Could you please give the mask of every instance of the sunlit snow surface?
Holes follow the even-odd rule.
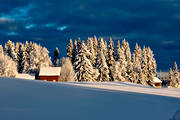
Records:
[[[90,85],[94,84],[100,86],[110,86],[110,88],[113,86],[120,86],[118,87],[128,86],[126,89],[134,89],[134,87],[146,89],[154,89],[142,86],[137,86],[133,84],[117,83],[80,83],[84,86],[77,85],[77,83],[56,83],[39,81],[5,78],[0,78],[0,120],[168,120],[173,117],[176,111],[180,110],[180,98],[146,94],[129,92],[120,90],[101,89],[96,87],[85,87],[85,85]],[[170,91],[179,92],[179,89],[171,89]]]

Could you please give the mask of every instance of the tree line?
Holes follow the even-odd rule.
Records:
[[[70,59],[74,69],[76,78],[75,80],[78,81],[126,81],[134,83],[137,83],[145,85],[153,86],[155,84],[152,84],[153,80],[157,75],[157,67],[156,60],[155,60],[153,52],[150,47],[145,47],[144,45],[143,49],[136,43],[133,53],[131,53],[130,49],[129,44],[125,39],[120,42],[118,39],[116,47],[111,37],[107,44],[107,41],[103,39],[103,37],[98,38],[95,36],[93,37],[89,37],[86,41],[82,40],[79,38],[75,40],[70,39],[67,48],[67,57]],[[179,84],[180,86],[180,75],[177,67],[176,63],[173,71],[171,68],[169,76],[170,85],[174,87],[178,87]]]
[[[13,77],[14,77],[19,73],[33,74],[38,75],[39,73],[40,67],[57,67],[61,66],[61,78],[60,76],[61,81],[74,81],[75,77],[75,76],[72,64],[69,58],[64,58],[60,59],[59,54],[60,56],[60,52],[58,48],[57,47],[53,53],[52,57],[49,56],[49,52],[46,47],[42,47],[41,45],[30,41],[31,42],[26,41],[25,44],[19,42],[15,43],[9,40],[8,40],[6,44],[5,42],[4,49],[2,45],[0,45],[0,76]]]
[[[77,82],[97,81],[103,82],[104,81],[126,81],[134,83],[153,86],[152,82],[154,77],[157,76],[157,67],[153,52],[150,47],[143,47],[143,50],[137,43],[132,54],[131,52],[129,44],[125,39],[121,41],[117,40],[116,47],[112,38],[110,38],[108,42],[101,37],[99,38],[95,37],[90,37],[85,41],[78,38],[78,40],[74,40],[70,39],[67,48],[67,58],[60,59],[59,54],[61,53],[57,47],[55,50],[52,57],[53,58],[49,57],[49,52],[47,48],[43,47],[39,44],[31,42],[26,41],[25,44],[19,42],[15,43],[9,40],[4,46],[0,45],[0,76],[9,76],[14,77],[18,73],[33,73],[38,74],[40,67],[45,67],[54,66],[56,67],[61,66],[61,81],[79,81]],[[168,78],[170,82],[170,86],[177,87],[180,85],[180,76],[177,65],[175,62],[174,69],[170,69]]]
[[[133,54],[131,54],[129,43],[124,39],[121,43],[118,39],[117,44],[115,48],[114,42],[111,37],[108,43],[102,37],[98,38],[95,36],[93,37],[89,37],[85,43],[85,41],[78,38],[78,40],[74,40],[74,43],[72,39],[71,38],[67,47],[67,56],[71,61],[73,65],[75,72],[77,80],[78,81],[127,81],[135,83],[139,83],[145,85],[154,85],[152,84],[153,78],[157,75],[156,68],[157,68],[156,61],[154,57],[154,55],[150,47],[145,47],[145,45],[142,51],[141,47],[137,44],[136,45]]]
[[[39,44],[26,41],[25,44],[21,43],[15,43],[9,40],[5,44],[5,45],[4,49],[2,45],[0,45],[0,54],[1,60],[0,64],[1,68],[1,73],[0,71],[1,76],[14,76],[18,73],[38,73],[40,68],[41,67],[45,67],[52,66],[52,64],[51,60],[49,56],[49,51],[44,47],[43,47],[40,45]]]

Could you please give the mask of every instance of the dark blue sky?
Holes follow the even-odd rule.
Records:
[[[168,70],[175,60],[179,65],[180,63],[180,16],[180,0],[0,0],[0,35],[1,45],[9,39],[15,42],[17,41],[24,42],[25,40],[34,41],[46,46],[52,54],[52,50],[57,46],[61,52],[61,56],[65,56],[66,50],[66,46],[69,38],[76,38],[80,35],[82,39],[87,39],[87,37],[95,35],[104,37],[108,40],[110,36],[115,40],[126,38],[130,43],[132,50],[137,41],[143,48],[143,45],[149,46],[153,49],[158,65],[158,69]]]

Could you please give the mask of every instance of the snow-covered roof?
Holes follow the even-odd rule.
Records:
[[[156,83],[162,83],[162,82],[159,78],[155,77],[154,76],[153,82]]]
[[[41,67],[40,70],[39,76],[60,76],[61,68],[62,67]]]

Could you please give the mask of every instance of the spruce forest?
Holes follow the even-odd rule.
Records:
[[[118,40],[116,45],[111,37],[107,42],[103,37],[98,38],[95,36],[93,37],[89,37],[86,41],[79,38],[75,40],[70,39],[67,48],[67,57],[60,59],[59,55],[60,53],[59,49],[56,48],[51,58],[49,55],[49,51],[44,47],[36,43],[26,41],[25,44],[21,43],[14,43],[9,40],[4,46],[0,45],[0,76],[6,76],[15,77],[17,73],[38,74],[41,67],[47,67],[52,66],[56,67],[61,66],[61,81],[91,82],[98,81],[98,82],[119,81],[127,82],[136,83],[148,86],[152,86],[155,84],[152,84],[153,80],[157,75],[157,67],[153,52],[150,47],[145,47],[141,48],[137,43],[132,53],[129,44],[125,39],[120,41]],[[170,68],[168,79],[170,82],[170,86],[174,87],[178,87],[180,84],[180,76],[176,62],[173,69]]]

